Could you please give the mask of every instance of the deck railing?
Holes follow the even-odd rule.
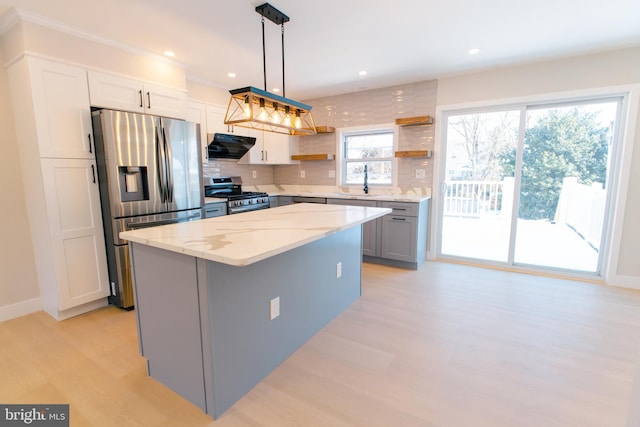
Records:
[[[446,190],[444,200],[444,215],[453,217],[480,218],[500,218],[506,220],[510,220],[514,183],[513,178],[506,178],[502,181],[446,181]],[[565,224],[570,227],[594,248],[599,251],[604,220],[606,192],[599,183],[589,186],[578,183],[576,178],[569,177],[564,179],[554,220],[559,224]]]
[[[446,181],[446,191],[444,201],[444,215],[448,216],[467,217],[475,217],[500,216],[503,203],[505,181]],[[509,193],[506,197],[512,197]]]

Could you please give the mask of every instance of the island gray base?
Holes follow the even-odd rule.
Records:
[[[148,361],[148,374],[216,418],[231,406],[325,325],[361,295],[361,227],[356,226],[249,266],[236,267],[134,243],[131,243],[135,287],[136,307],[141,353]],[[270,321],[270,301],[280,297],[280,316]],[[341,263],[341,277],[337,278],[337,263]]]

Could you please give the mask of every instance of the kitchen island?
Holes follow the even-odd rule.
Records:
[[[121,237],[129,241],[131,251],[140,351],[147,360],[149,374],[215,418],[231,406],[325,325],[361,295],[362,225],[392,211],[384,208],[307,204],[287,206],[121,233]]]

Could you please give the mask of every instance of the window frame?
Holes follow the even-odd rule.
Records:
[[[364,135],[382,133],[389,133],[393,134],[392,154],[391,158],[385,158],[380,160],[391,160],[391,183],[387,184],[382,184],[368,183],[369,188],[383,189],[396,187],[398,182],[397,159],[394,155],[398,145],[398,127],[393,123],[382,124],[342,128],[336,130],[336,147],[338,172],[336,175],[336,182],[337,186],[349,188],[355,188],[362,187],[362,184],[350,184],[346,182],[347,161],[346,154],[346,137],[356,135]]]

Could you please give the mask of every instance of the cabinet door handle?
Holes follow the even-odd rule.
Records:
[[[267,161],[268,161],[268,151],[265,150],[264,153],[265,153],[265,157],[264,160]]]
[[[140,108],[143,108],[143,99],[142,90],[139,90],[139,94],[140,104],[139,103]]]
[[[405,221],[406,221],[406,218],[392,217],[392,220]]]
[[[92,149],[91,134],[88,134],[88,141],[89,149],[89,153],[92,153],[93,152]]]
[[[261,160],[264,161],[265,161],[265,153],[263,149],[261,152]]]
[[[393,207],[392,209],[398,211],[405,211],[408,209],[404,208]]]
[[[92,177],[93,183],[96,183],[95,168],[95,167],[92,163],[91,167],[92,173]]]
[[[150,93],[151,92],[147,91],[147,99],[148,103],[147,108],[150,109],[151,109],[150,100]]]

